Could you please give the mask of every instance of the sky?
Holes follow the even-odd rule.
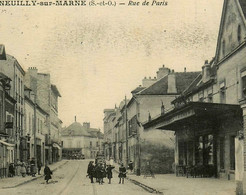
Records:
[[[59,116],[65,127],[73,122],[76,114],[78,122],[90,122],[92,127],[103,129],[103,110],[107,108],[113,108],[121,102],[126,96],[131,99],[131,91],[141,84],[144,77],[156,77],[156,71],[163,65],[178,72],[183,71],[185,66],[188,71],[200,71],[206,59],[210,60],[215,54],[216,45],[223,3],[223,0],[212,1],[208,0],[168,0],[168,6],[161,6],[135,7],[127,6],[105,7],[57,7],[53,6],[49,7],[0,7],[0,43],[4,44],[7,53],[15,57],[26,71],[29,67],[37,67],[38,71],[51,74],[52,83],[56,85],[62,96],[59,100]]]

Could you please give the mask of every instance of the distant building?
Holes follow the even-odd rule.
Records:
[[[48,132],[45,136],[45,159],[51,163],[61,160],[62,151],[61,144],[60,134],[62,122],[58,116],[58,100],[61,96],[56,86],[53,84],[51,82],[50,74],[38,73],[38,69],[34,67],[30,67],[26,73],[25,78],[25,85],[32,90],[36,97],[36,103],[48,114],[47,123]]]
[[[172,165],[174,161],[174,136],[172,132],[160,132],[153,129],[151,132],[143,131],[142,123],[146,121],[151,120],[151,116],[161,115],[172,108],[171,101],[183,91],[198,76],[200,72],[175,72],[164,66],[157,71],[157,77],[153,78],[145,78],[142,80],[142,84],[132,91],[132,97],[129,101],[121,102],[119,108],[115,107],[115,109],[105,109],[104,112],[105,152],[107,157],[113,157],[118,162],[123,162],[127,165],[131,160],[133,163],[135,172],[138,174],[147,172],[146,168],[151,163],[152,171],[156,173],[166,173],[172,171]],[[162,163],[164,161],[167,163]]]
[[[22,148],[24,151],[24,159],[23,159],[25,162],[30,159],[34,157],[35,157],[34,146],[34,130],[36,130],[36,143],[37,145],[36,150],[37,162],[41,162],[44,166],[45,162],[45,135],[49,133],[48,132],[47,120],[49,116],[47,112],[45,112],[37,103],[35,108],[35,102],[32,90],[26,87],[25,88],[25,115],[24,132],[24,136],[28,136],[27,144],[25,145],[23,144]],[[36,117],[36,124],[35,121],[35,115]],[[34,125],[36,125],[35,129]]]
[[[66,128],[62,130],[61,135],[62,142],[63,148],[63,155],[62,153],[63,158],[69,159],[74,158],[75,155],[79,155],[83,154],[87,159],[91,158],[95,159],[97,152],[103,151],[103,135],[100,131],[100,129],[92,128],[90,127],[90,123],[88,122],[84,122],[82,126],[81,123],[77,122],[75,118],[75,122],[74,122]]]

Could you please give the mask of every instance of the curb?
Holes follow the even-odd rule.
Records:
[[[134,184],[137,185],[145,190],[150,193],[161,194],[163,194],[163,192],[158,191],[158,190],[146,185],[142,183],[137,181],[137,180],[132,179],[128,177],[125,178]],[[120,173],[118,171],[114,169],[115,172]]]
[[[13,186],[2,187],[1,189],[15,188],[20,186],[31,182],[43,177],[43,175],[40,175],[31,179],[18,184]],[[69,162],[67,161],[65,162],[52,170],[50,171],[54,172],[58,169],[62,167],[63,166]]]

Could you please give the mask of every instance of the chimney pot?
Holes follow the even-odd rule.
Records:
[[[186,67],[184,67],[184,72],[186,72]]]
[[[164,63],[163,66],[164,67],[165,67]]]
[[[151,77],[148,78],[151,79]]]
[[[208,64],[208,60],[205,60],[205,64]]]

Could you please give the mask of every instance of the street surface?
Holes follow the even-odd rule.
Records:
[[[124,195],[132,195],[130,194],[139,195],[144,195],[149,193],[129,181],[125,180],[125,184],[118,184],[119,180],[118,179],[118,173],[113,172],[112,184],[108,184],[108,181],[105,177],[104,182],[105,182],[102,186],[97,183],[91,184],[89,177],[86,178],[87,172],[87,167],[89,160],[70,160],[69,162],[53,173],[52,179],[49,182],[49,184],[46,184],[43,177],[38,179],[34,181],[15,188],[5,189],[0,189],[0,194],[9,195],[15,194],[22,195],[32,195],[36,194],[45,195],[76,195],[80,194],[91,195]],[[41,171],[43,174],[43,167]]]

